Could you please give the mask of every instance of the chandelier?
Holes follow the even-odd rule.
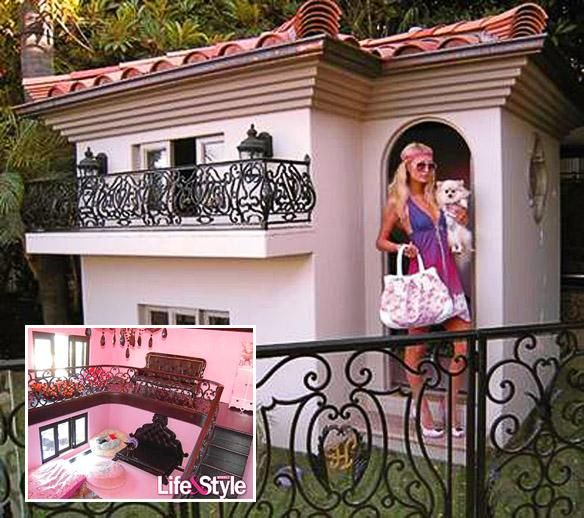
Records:
[[[109,330],[113,332],[112,337],[112,346],[115,346],[117,341],[122,348],[126,347],[125,357],[130,358],[130,348],[142,347],[143,343],[143,336],[148,339],[148,348],[152,348],[154,343],[154,335],[160,332],[163,340],[167,337],[167,328],[93,328],[101,332],[100,344],[103,349],[106,345],[105,331]],[[85,336],[90,337],[92,333],[92,328],[85,328]]]

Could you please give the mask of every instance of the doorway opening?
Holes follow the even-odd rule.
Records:
[[[471,156],[470,149],[462,136],[452,127],[444,123],[433,121],[424,121],[411,126],[402,132],[393,142],[388,156],[385,179],[385,193],[392,180],[400,161],[400,154],[404,147],[413,142],[422,143],[432,148],[434,152],[434,160],[437,164],[436,181],[449,180],[462,180],[466,188],[472,191],[471,164]],[[471,312],[474,315],[474,259],[467,264],[459,269],[459,273]],[[386,386],[407,385],[407,380],[403,367],[397,362],[387,362],[385,375]],[[397,270],[396,259],[396,254],[385,253],[383,261],[384,274],[395,274]],[[396,228],[390,238],[394,242],[408,243],[407,235]],[[471,192],[468,209],[469,217],[469,223],[468,227],[473,233],[474,221],[473,196]],[[408,331],[398,331],[385,328],[384,332],[389,335],[404,334]],[[444,358],[445,365],[449,363],[449,358]],[[404,271],[407,271],[407,264],[404,264]],[[441,329],[438,325],[435,330]],[[447,347],[440,350],[448,350]]]

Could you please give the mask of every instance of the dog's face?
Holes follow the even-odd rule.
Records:
[[[470,191],[465,188],[463,180],[447,180],[436,182],[436,197],[440,206],[457,203],[470,196]]]

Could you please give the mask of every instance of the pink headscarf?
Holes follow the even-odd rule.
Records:
[[[425,157],[433,160],[433,153],[432,149],[422,144],[417,144],[412,145],[410,144],[403,149],[400,155],[401,160],[404,161],[412,160],[412,159],[420,157]]]

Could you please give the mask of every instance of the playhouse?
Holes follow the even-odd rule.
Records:
[[[387,188],[401,148],[413,139],[434,147],[438,179],[461,178],[472,192],[470,212],[475,251],[464,279],[476,327],[558,321],[560,309],[560,147],[565,140],[580,147],[584,142],[584,94],[572,71],[546,38],[546,13],[537,4],[527,3],[495,16],[430,28],[412,27],[408,32],[362,42],[339,31],[341,12],[334,0],[307,0],[291,20],[269,32],[250,38],[64,75],[24,79],[24,86],[32,100],[16,109],[21,115],[39,117],[76,144],[79,166],[75,180],[38,182],[29,187],[24,209],[28,254],[64,254],[81,256],[84,319],[88,324],[109,323],[150,325],[183,324],[256,324],[258,344],[384,334],[377,312],[383,274],[390,270],[390,258],[376,250],[375,243]],[[394,383],[401,374],[388,366],[384,383]],[[297,368],[300,380],[308,361]]]

